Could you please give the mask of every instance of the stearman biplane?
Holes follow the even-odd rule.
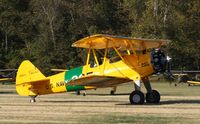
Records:
[[[200,86],[200,81],[187,81],[189,87],[190,86]]]
[[[14,82],[15,80],[15,78],[16,74],[15,76],[17,69],[0,69],[0,82],[4,82],[2,83],[7,82]]]
[[[115,87],[120,84],[125,83],[132,81],[134,85],[134,91],[130,94],[129,99],[131,104],[143,104],[145,100],[149,103],[159,103],[160,99],[160,95],[158,91],[152,89],[148,77],[155,73],[162,73],[165,71],[166,57],[162,51],[160,50],[161,46],[166,45],[167,40],[146,39],[140,39],[125,37],[114,36],[108,35],[99,34],[97,35],[93,35],[79,40],[72,44],[72,47],[83,48],[87,50],[87,58],[84,66],[79,67],[69,70],[47,77],[44,76],[30,61],[26,60],[22,62],[18,69],[16,80],[16,89],[19,95],[31,97],[31,102],[35,102],[35,96],[41,95],[55,93],[85,90],[100,88],[111,87]],[[144,95],[141,91],[141,83],[143,82],[146,89],[147,90],[146,97]]]

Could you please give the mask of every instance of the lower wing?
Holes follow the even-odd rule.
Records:
[[[74,80],[71,81],[66,84],[68,85],[72,85],[87,86],[92,86],[97,88],[108,87],[114,86],[124,83],[126,83],[132,80],[129,80],[131,79],[126,78],[108,77],[110,76],[85,76],[87,77],[82,77],[78,79]]]
[[[194,81],[186,81],[190,84],[195,85],[200,85],[200,82]]]

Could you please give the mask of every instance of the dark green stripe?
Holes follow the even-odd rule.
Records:
[[[76,68],[75,68],[71,70],[65,72],[65,76],[66,90],[69,91],[84,90],[85,90],[84,86],[69,86],[66,84],[72,80],[74,80],[80,78],[82,76],[82,72],[83,66],[80,67]]]
[[[67,91],[74,91],[81,90],[85,90],[85,87],[83,86],[66,86]]]

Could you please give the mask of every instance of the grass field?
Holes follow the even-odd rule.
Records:
[[[160,104],[154,104],[134,105],[130,105],[128,98],[133,86],[131,85],[124,85],[117,88],[117,94],[113,96],[109,96],[110,88],[93,90],[87,92],[87,96],[76,96],[75,93],[65,93],[46,95],[37,97],[37,103],[29,103],[29,98],[27,97],[18,96],[15,91],[15,85],[0,85],[0,123],[6,124],[19,123],[53,123],[78,123],[82,124],[95,123],[100,124],[109,123],[113,124],[118,123],[128,124],[126,123],[145,124],[200,124],[200,87],[189,87],[185,84],[179,85],[176,87],[167,83],[152,83],[153,87],[159,91],[161,95],[161,100]],[[145,88],[141,90],[145,92]]]

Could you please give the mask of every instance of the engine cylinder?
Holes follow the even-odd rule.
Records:
[[[154,49],[151,54],[151,60],[153,67],[155,71],[155,73],[164,73],[166,71],[166,67],[167,61],[166,56],[163,51],[160,50],[162,49]]]

